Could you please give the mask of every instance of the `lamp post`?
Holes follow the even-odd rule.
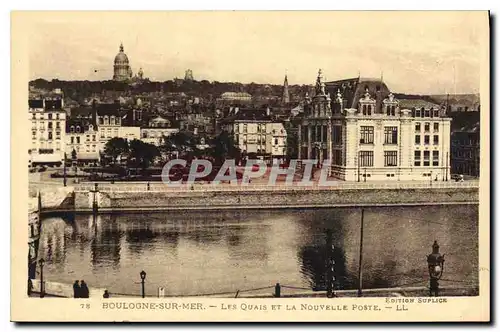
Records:
[[[331,298],[335,297],[335,266],[334,251],[334,247],[332,235],[332,231],[328,228],[326,231],[326,256],[327,262],[326,283],[326,294],[327,298]]]
[[[63,184],[65,188],[67,186],[66,169],[67,155],[65,151],[64,155],[63,172]]]
[[[45,290],[44,287],[43,270],[44,264],[45,262],[43,258],[42,257],[39,261],[40,267],[40,298],[43,298],[45,294],[44,295]]]
[[[142,298],[145,298],[145,283],[146,273],[143,269],[140,273],[141,282],[142,290]]]
[[[439,246],[437,242],[438,241],[434,241],[432,248],[432,253],[427,256],[428,269],[430,278],[430,296],[438,296],[439,289],[439,285],[438,280],[442,277],[444,266],[444,255],[441,255],[439,251]]]

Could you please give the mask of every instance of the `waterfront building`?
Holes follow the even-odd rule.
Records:
[[[282,122],[274,121],[270,115],[270,110],[252,109],[240,109],[237,107],[231,110],[229,116],[221,121],[222,129],[232,134],[236,143],[241,151],[247,154],[254,154],[261,159],[282,158],[286,157],[286,148],[287,134]]]
[[[65,144],[66,140],[65,136],[66,118],[66,113],[63,109],[64,104],[62,99],[37,99],[28,101],[29,111],[29,120],[31,123],[31,142],[29,151],[30,159],[30,165],[61,165],[64,158]]]
[[[179,131],[179,128],[173,127],[173,121],[168,119],[158,116],[157,117],[150,119],[147,126],[140,127],[141,140],[147,143],[159,146],[163,145],[164,141],[163,142],[164,137],[167,137]]]
[[[128,57],[124,52],[123,44],[120,44],[119,53],[115,56],[113,70],[114,71],[113,80],[123,82],[129,81],[132,77],[132,69],[131,69]]]
[[[477,122],[468,124],[462,127],[452,131],[451,138],[451,172],[454,174],[467,175],[475,177],[479,177],[480,171],[480,123],[479,120]]]
[[[66,159],[71,160],[73,151],[75,151],[78,164],[91,164],[99,161],[99,155],[100,147],[98,133],[96,125],[91,120],[85,119],[72,118],[67,121],[66,128]]]
[[[380,79],[353,78],[325,83],[320,69],[317,78],[313,97],[306,96],[303,118],[298,129],[298,159],[317,159],[319,164],[327,161],[331,164],[330,175],[342,180],[351,181],[383,181],[414,180],[441,181],[450,179],[450,128],[451,118],[447,117],[443,107],[421,100],[397,100],[384,82]]]

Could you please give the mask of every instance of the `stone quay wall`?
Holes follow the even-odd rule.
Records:
[[[253,191],[202,191],[182,192],[170,191],[160,192],[156,191],[126,192],[98,192],[97,200],[100,211],[134,211],[157,210],[235,209],[270,208],[303,208],[326,207],[373,206],[418,205],[459,204],[477,204],[479,200],[479,188],[428,188],[426,189],[353,189],[331,190],[326,189],[302,190],[295,191],[287,190]],[[75,191],[75,211],[92,211],[93,194],[86,191]]]

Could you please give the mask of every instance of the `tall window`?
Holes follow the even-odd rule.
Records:
[[[432,165],[435,166],[439,166],[439,151],[433,151],[432,156]]]
[[[343,165],[342,156],[342,150],[340,150],[336,149],[338,150],[333,150],[333,163],[331,164],[338,165]]]
[[[439,117],[439,110],[433,110],[434,114],[434,117]]]
[[[430,123],[426,122],[424,126],[424,130],[425,132],[429,132],[430,130]]]
[[[56,119],[59,119],[59,113],[56,113]]]
[[[76,143],[79,144],[80,144],[80,138],[78,135],[76,138]]]
[[[439,123],[437,122],[436,121],[433,125],[433,131],[435,132],[439,132]]]
[[[398,128],[396,127],[385,127],[384,130],[384,135],[385,137],[384,144],[397,144],[398,142]]]
[[[321,140],[321,126],[316,126],[316,142],[320,142]]]
[[[328,130],[328,126],[324,125],[322,127],[322,141],[325,142],[327,141]]]
[[[372,126],[361,126],[361,134],[360,143],[363,144],[373,144],[374,140],[374,127]]]
[[[101,117],[99,117],[99,125],[103,125],[103,118]]]
[[[425,145],[429,145],[430,141],[430,136],[428,135],[424,135],[424,143]]]
[[[415,135],[415,144],[417,145],[421,144],[421,136],[419,135]]]
[[[72,145],[73,143],[74,145],[74,138],[72,135],[70,139]]]
[[[48,132],[48,139],[51,140],[52,140],[53,136],[52,132]]]
[[[389,105],[387,106],[386,107],[386,114],[389,116],[395,116],[395,111],[396,107],[394,106]]]
[[[342,143],[342,126],[333,126],[332,129],[332,137],[333,145],[341,145]]]
[[[372,105],[366,105],[366,104],[362,106],[363,114],[364,115],[371,115],[372,113]]]
[[[417,122],[416,124],[415,122],[415,130],[416,132],[420,132],[421,130],[421,123]]]
[[[385,151],[384,154],[384,166],[397,166],[397,151]]]
[[[421,151],[417,150],[415,150],[414,153],[414,166],[421,166]]]
[[[48,128],[49,130],[53,128],[52,126],[52,122],[48,122]]]
[[[116,117],[115,120],[115,125],[120,125],[120,117]]]
[[[56,129],[60,129],[60,122],[56,122]]]
[[[425,110],[424,113],[425,113],[425,117],[430,117],[430,110]]]
[[[422,113],[421,110],[415,110],[415,117],[419,118],[422,117]]]
[[[372,167],[373,165],[373,151],[360,151],[359,154],[359,163],[360,167]]]
[[[36,139],[36,130],[32,130],[32,139]]]
[[[278,140],[276,137],[274,140],[274,144],[277,145],[278,145]],[[265,139],[264,137],[264,141],[265,143]]]
[[[308,127],[306,126],[302,126],[301,131],[302,140],[301,138],[302,143],[304,143],[308,141]]]
[[[51,120],[52,118],[52,113],[48,113],[48,119]]]
[[[430,151],[424,151],[424,159],[423,166],[430,166]]]
[[[433,143],[434,145],[438,145],[439,143],[439,135],[433,135]]]

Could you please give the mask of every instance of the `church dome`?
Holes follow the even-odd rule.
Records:
[[[116,63],[124,63],[128,64],[129,62],[127,55],[124,52],[123,44],[121,44],[120,47],[120,51],[116,56],[114,61],[116,65]]]

